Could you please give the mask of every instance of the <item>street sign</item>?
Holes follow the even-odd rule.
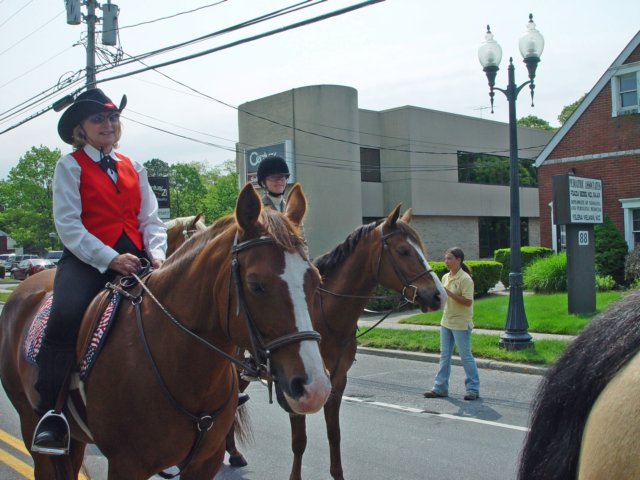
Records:
[[[148,176],[149,183],[155,195],[158,202],[158,214],[161,219],[170,219],[170,206],[169,183],[169,177],[165,176]]]

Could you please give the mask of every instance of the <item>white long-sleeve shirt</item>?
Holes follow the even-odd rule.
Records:
[[[61,157],[56,164],[53,181],[53,211],[56,230],[63,244],[79,259],[104,273],[113,259],[119,255],[117,251],[105,244],[86,229],[81,220],[82,206],[80,191],[80,181],[81,167],[70,153]],[[141,201],[138,219],[145,249],[150,259],[164,260],[167,244],[166,226],[158,216],[158,206],[156,198],[149,184],[146,171],[142,165],[132,160],[131,162],[139,178]],[[99,163],[100,159],[100,151],[90,145],[86,145],[83,149],[92,160]],[[110,154],[116,161],[120,161],[112,150]]]

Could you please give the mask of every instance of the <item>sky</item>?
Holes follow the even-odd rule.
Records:
[[[197,161],[212,167],[234,158],[238,133],[236,107],[249,101],[302,86],[325,84],[345,85],[357,89],[360,109],[381,110],[410,105],[503,122],[509,121],[506,97],[496,92],[494,114],[490,114],[487,80],[476,56],[488,23],[504,54],[495,86],[506,87],[508,58],[513,55],[518,85],[528,79],[517,45],[531,14],[546,43],[536,75],[535,108],[525,87],[517,101],[517,117],[536,115],[559,127],[557,116],[563,108],[590,90],[640,28],[640,2],[636,0],[528,0],[459,0],[452,2],[417,0],[387,0],[336,17],[142,73],[126,75],[145,66],[137,61],[97,73],[98,86],[117,104],[124,93],[127,97],[120,151],[141,162],[157,157],[171,164]],[[79,42],[86,37],[87,25],[67,25],[64,0],[0,0],[0,132],[12,127],[85,83],[86,50]],[[119,8],[119,44],[126,59],[207,35],[294,4],[294,0],[203,0],[163,1],[115,0]],[[360,0],[310,1],[308,8],[144,60],[147,66],[173,61],[357,4]],[[5,177],[31,147],[41,145],[67,153],[72,149],[57,137],[58,113],[51,110],[0,135],[0,180]],[[64,88],[41,103],[24,109],[43,92],[54,92],[57,84]],[[116,47],[102,47],[98,34],[98,46],[114,55]],[[105,63],[99,56],[95,64]]]

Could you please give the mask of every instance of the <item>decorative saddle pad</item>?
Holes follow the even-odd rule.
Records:
[[[109,295],[107,304],[91,336],[91,340],[87,349],[80,361],[78,368],[80,379],[84,381],[88,376],[91,369],[99,353],[105,342],[109,330],[112,324],[122,297],[122,295],[113,290]],[[31,324],[23,345],[23,352],[27,360],[36,365],[36,359],[41,347],[43,334],[50,316],[53,295],[52,294],[47,297],[38,311]]]

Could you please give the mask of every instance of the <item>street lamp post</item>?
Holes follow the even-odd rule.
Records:
[[[489,26],[483,43],[478,52],[479,60],[487,77],[490,89],[491,113],[493,112],[495,90],[502,92],[507,98],[509,105],[510,171],[510,272],[509,276],[510,290],[508,311],[505,323],[505,331],[500,337],[499,346],[511,350],[518,350],[533,347],[532,337],[528,332],[528,324],[523,302],[521,263],[520,210],[517,133],[516,102],[518,94],[525,86],[529,85],[533,105],[535,71],[544,47],[544,39],[537,30],[530,13],[526,34],[520,39],[519,48],[528,70],[529,80],[518,86],[516,85],[513,61],[509,58],[508,75],[508,84],[506,89],[495,87],[495,81],[502,55],[502,49],[494,39]]]

